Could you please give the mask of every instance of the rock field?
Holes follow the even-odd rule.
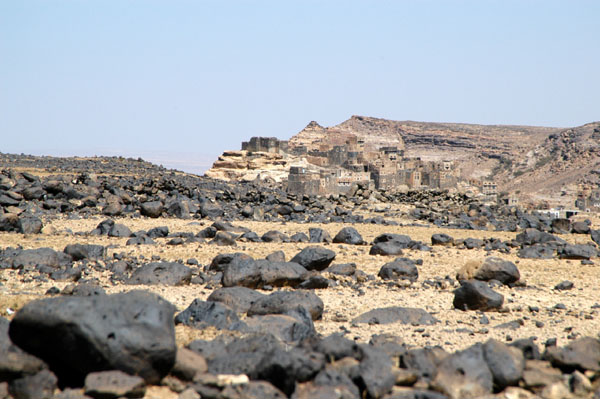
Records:
[[[356,185],[349,196],[322,198],[289,196],[278,188],[229,183],[174,172],[137,160],[118,158],[48,158],[0,154],[0,398],[48,398],[306,398],[600,398],[599,279],[597,269],[600,234],[595,219],[559,220],[513,208],[484,206],[466,196],[444,192],[381,193]]]

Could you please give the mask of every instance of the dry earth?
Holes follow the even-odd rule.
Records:
[[[404,256],[424,261],[419,268],[419,280],[411,285],[384,282],[376,276],[380,267],[394,258],[368,255],[370,246],[354,246],[342,244],[324,244],[338,254],[334,263],[355,262],[360,270],[376,277],[354,289],[341,283],[336,287],[316,291],[326,305],[323,319],[314,323],[317,331],[324,335],[336,332],[347,332],[347,337],[367,342],[373,334],[392,333],[411,346],[438,345],[451,352],[491,338],[505,341],[534,337],[541,346],[547,338],[557,337],[559,346],[569,344],[569,336],[597,336],[600,329],[598,286],[600,282],[596,265],[581,265],[579,261],[518,259],[514,250],[509,254],[490,253],[514,262],[519,268],[525,287],[495,289],[505,296],[504,310],[497,312],[485,312],[490,324],[481,324],[482,312],[454,310],[452,304],[454,286],[446,280],[440,289],[425,285],[424,281],[448,276],[455,277],[457,270],[469,260],[483,260],[488,254],[483,250],[471,250],[434,246],[432,252],[406,250]],[[305,246],[317,244],[278,243],[239,243],[237,247],[222,247],[206,244],[186,244],[182,246],[166,246],[167,239],[156,239],[158,245],[125,246],[126,239],[116,238],[79,236],[72,233],[90,232],[103,218],[77,220],[57,219],[46,222],[43,234],[27,236],[13,233],[0,233],[0,245],[3,249],[20,245],[25,248],[50,247],[60,251],[69,243],[88,243],[109,245],[109,257],[115,252],[149,259],[155,254],[168,261],[197,259],[201,266],[208,264],[219,253],[244,252],[256,258],[262,258],[275,251],[282,250],[288,260]],[[42,297],[51,286],[61,289],[68,284],[50,281],[42,283],[27,278],[14,270],[0,270],[0,314],[8,318],[28,301]],[[410,235],[412,239],[429,243],[432,233],[446,233],[455,238],[498,238],[510,241],[517,233],[501,232],[454,230],[426,227],[366,225],[354,225],[367,242],[383,233],[397,233]],[[396,323],[384,325],[353,324],[352,319],[373,308],[396,306],[422,308],[434,314],[441,322],[431,326],[413,326]],[[177,287],[113,285],[109,279],[109,272],[104,271],[85,276],[99,278],[108,294],[142,288],[159,294],[183,310],[196,298],[205,299],[213,290],[199,285]],[[133,231],[167,225],[171,232],[199,231],[211,222],[165,218],[159,219],[114,219],[126,225]],[[246,227],[260,235],[270,230],[278,230],[290,235],[296,232],[308,232],[309,227],[321,227],[333,236],[345,225],[332,223],[323,225],[253,222],[238,222],[234,224]],[[199,331],[178,325],[177,330],[178,345],[184,345],[196,338],[211,338],[220,333],[215,330]],[[589,235],[566,235],[560,237],[572,243],[587,243]],[[569,291],[557,291],[552,288],[563,280],[571,280],[576,287]],[[498,328],[502,324],[520,319],[521,326],[516,329]],[[553,309],[560,302],[566,309]],[[530,312],[530,307],[538,307],[540,312]],[[340,280],[339,275],[329,277]]]

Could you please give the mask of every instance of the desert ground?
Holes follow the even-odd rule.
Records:
[[[343,277],[330,275],[340,283],[335,287],[315,291],[325,304],[323,319],[315,322],[316,331],[324,335],[343,331],[352,339],[367,342],[373,334],[391,333],[401,338],[409,346],[439,345],[451,352],[492,337],[505,342],[534,336],[540,345],[553,336],[563,345],[575,336],[597,336],[600,327],[597,265],[582,265],[579,261],[559,259],[539,260],[517,258],[516,253],[503,254],[476,249],[472,250],[433,246],[431,252],[407,249],[403,256],[423,260],[416,283],[385,282],[376,277],[381,266],[396,257],[369,255],[369,245],[359,246],[329,243],[324,245],[336,253],[335,263],[356,263],[358,269],[374,277],[362,284],[345,286]],[[238,243],[236,248],[194,243],[177,246],[166,245],[168,238],[156,239],[158,245],[125,246],[126,238],[90,237],[76,235],[93,230],[104,218],[74,220],[59,218],[46,224],[41,235],[0,234],[2,247],[21,246],[25,249],[49,247],[61,252],[66,245],[74,243],[100,244],[109,247],[109,258],[114,253],[124,253],[129,257],[150,260],[154,255],[165,261],[185,261],[191,258],[197,259],[200,267],[208,264],[220,253],[243,252],[258,260],[276,251],[283,251],[288,261],[304,247],[317,245],[305,243]],[[457,271],[469,260],[483,260],[488,256],[496,256],[515,262],[520,272],[523,286],[513,288],[501,287],[495,289],[505,297],[505,306],[498,312],[486,312],[490,324],[481,324],[482,312],[455,310],[452,305],[453,291],[458,285],[455,279]],[[15,270],[1,270],[0,274],[2,298],[1,315],[8,317],[27,301],[43,297],[48,289],[54,286],[62,290],[69,282],[44,282],[30,281]],[[505,232],[456,230],[431,227],[391,226],[358,224],[354,226],[368,243],[382,233],[407,234],[414,240],[430,243],[432,234],[445,233],[456,239],[473,238],[498,238],[504,241],[513,239],[517,233]],[[110,282],[110,272],[90,272],[85,278],[97,279],[109,294],[136,289],[150,290],[162,296],[183,310],[196,298],[204,300],[213,290],[202,285],[191,285],[178,287],[115,285]],[[354,318],[371,309],[390,306],[423,308],[442,321],[436,325],[413,327],[396,323],[384,325],[352,324]],[[172,232],[198,232],[211,222],[175,219],[117,218],[116,222],[125,224],[133,231],[165,226]],[[299,232],[307,233],[310,227],[321,227],[333,237],[345,224],[308,224],[253,222],[235,222],[235,226],[245,227],[260,235],[271,230],[277,230],[289,235]],[[212,331],[205,332],[177,325],[178,344],[183,345]],[[571,243],[583,244],[589,242],[589,236],[568,234],[560,237]],[[553,288],[564,280],[573,281],[574,289],[559,292]],[[443,283],[439,287],[423,284],[425,280],[436,281]],[[518,321],[518,328],[501,327],[510,321]],[[565,305],[566,309],[555,309],[558,303]],[[536,308],[540,311],[530,312],[529,307]]]

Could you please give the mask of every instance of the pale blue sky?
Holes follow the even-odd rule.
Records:
[[[199,1],[155,0],[51,1],[0,1],[0,152],[64,155],[113,155],[140,156],[194,172],[226,149],[238,149],[241,141],[257,135],[290,138],[313,119],[326,126],[337,124],[354,114],[404,120],[559,126],[574,126],[600,119],[600,1],[507,1]]]

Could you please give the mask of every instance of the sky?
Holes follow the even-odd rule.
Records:
[[[257,135],[288,139],[314,119],[325,127],[339,124],[354,114],[400,120],[572,127],[600,119],[600,1],[505,0],[310,1],[56,0],[0,0],[0,152],[45,155],[117,155],[138,157],[189,172],[201,173],[225,150],[239,149],[241,142]]]

